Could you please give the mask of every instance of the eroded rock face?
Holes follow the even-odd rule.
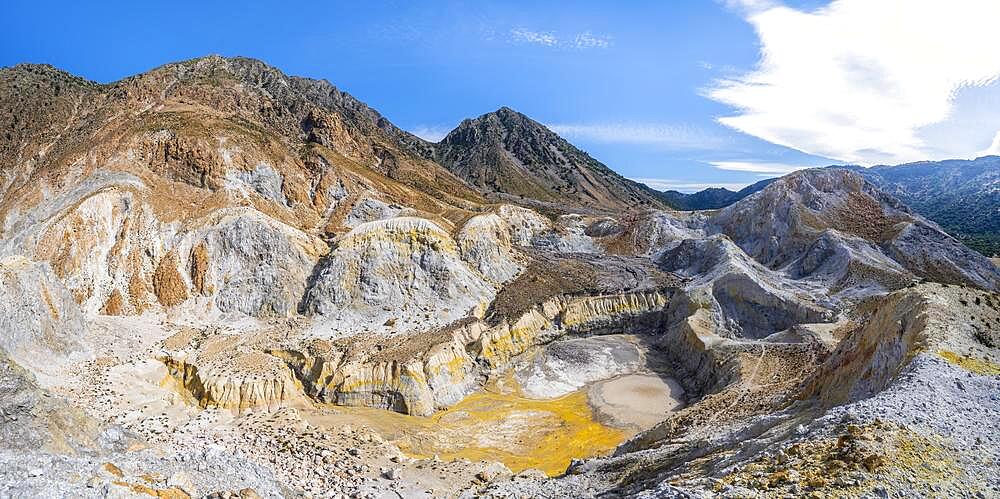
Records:
[[[495,292],[489,283],[462,260],[458,247],[449,234],[427,220],[405,217],[362,224],[338,240],[318,271],[304,299],[304,312],[324,316],[355,316],[396,318],[404,314],[424,313],[433,314],[442,324],[460,318],[490,299]]]
[[[532,245],[545,250],[559,252],[600,253],[600,248],[587,233],[588,219],[582,216],[570,214],[560,216],[550,230],[537,235],[532,239]]]
[[[361,198],[351,209],[344,222],[345,226],[352,228],[364,223],[392,218],[400,215],[403,210],[400,206],[394,206],[378,200],[369,198]]]
[[[302,400],[302,391],[289,369],[279,358],[257,351],[237,351],[240,339],[229,336],[218,336],[207,339],[195,354],[163,358],[169,373],[181,388],[203,407],[228,409],[239,411],[250,409],[273,409],[296,404]]]
[[[896,238],[890,243],[887,253],[894,259],[919,276],[938,282],[972,285],[987,289],[1000,289],[1000,274],[990,261],[978,253],[962,245],[952,238],[946,236],[936,227],[920,223],[910,223],[903,227]]]
[[[914,350],[926,344],[928,331],[927,317],[919,312],[930,306],[928,296],[916,293],[900,292],[880,301],[872,316],[860,327],[841,343],[828,361],[805,385],[802,396],[806,398],[814,396],[829,405],[865,398],[885,389],[908,360]]]
[[[789,328],[797,324],[831,321],[834,314],[828,310],[804,300],[780,293],[762,286],[750,276],[733,274],[726,274],[712,283],[712,296],[721,308],[722,314],[730,328],[740,336],[752,338],[762,338]]]
[[[664,268],[692,278],[686,288],[696,302],[710,310],[718,322],[730,335],[749,338],[761,338],[786,329],[796,324],[832,321],[834,314],[831,309],[818,303],[807,288],[803,288],[749,258],[742,250],[724,236],[715,236],[708,239],[686,240],[662,255],[659,261]]]
[[[815,398],[827,406],[861,400],[879,393],[898,380],[898,375],[918,353],[929,352],[979,375],[1000,372],[1000,368],[993,358],[1000,341],[1000,295],[980,290],[936,284],[922,284],[870,300],[856,310],[859,320],[833,354],[803,386],[800,398]]]
[[[844,234],[834,229],[827,229],[810,246],[803,255],[788,266],[787,273],[792,279],[803,279],[815,282],[829,289],[830,293],[855,298],[877,294],[901,288],[912,281],[916,277],[900,264],[887,256],[877,247],[865,239]]]
[[[137,315],[149,310],[166,309],[181,305],[193,297],[212,297],[211,304],[222,312],[235,311],[253,316],[286,315],[295,312],[305,288],[305,282],[319,256],[326,252],[325,243],[251,208],[224,208],[184,223],[165,223],[157,218],[149,189],[138,178],[110,176],[102,180],[99,176],[84,181],[71,193],[42,204],[32,212],[19,217],[11,230],[14,238],[7,240],[7,251],[24,251],[36,259],[49,262],[85,312],[112,315]],[[52,219],[32,227],[28,221],[47,215]],[[74,201],[76,193],[84,197]]]
[[[517,276],[524,268],[527,260],[515,250],[514,243],[514,229],[499,215],[491,213],[474,217],[465,224],[456,238],[463,259],[468,262],[481,274],[495,284],[503,284]]]
[[[913,219],[913,215],[901,204],[873,187],[856,174],[838,170],[807,170],[787,176],[739,202],[722,210],[710,223],[729,236],[752,257],[770,267],[780,267],[800,255],[824,229],[833,228],[880,243],[894,238],[897,223]]]
[[[53,452],[75,453],[96,448],[100,432],[99,425],[76,408],[56,398],[39,386],[33,374],[21,366],[0,349],[0,450],[33,451],[43,449]]]
[[[407,339],[411,346],[379,348],[376,355],[349,354],[341,356],[328,352],[317,361],[323,366],[317,372],[316,361],[300,360],[296,371],[305,376],[304,384],[313,386],[314,394],[320,399],[342,404],[381,407],[416,415],[429,415],[437,408],[450,406],[481,385],[490,370],[505,368],[511,360],[530,348],[573,331],[586,331],[589,326],[598,331],[606,323],[626,324],[630,319],[639,320],[660,310],[667,299],[664,295],[652,293],[646,295],[627,295],[620,297],[565,299],[553,300],[529,311],[513,323],[503,322],[492,327],[480,320],[469,320],[427,335],[426,340],[419,337]],[[413,345],[428,344],[428,347],[415,349]]]
[[[652,290],[611,295],[578,297],[560,296],[551,298],[527,310],[518,317],[500,320],[479,338],[476,348],[482,361],[494,369],[505,366],[515,357],[533,347],[569,333],[594,334],[607,334],[654,329],[659,314],[670,299],[671,291]]]
[[[984,257],[964,247],[931,222],[916,214],[897,200],[879,190],[858,174],[846,170],[830,169],[802,170],[782,178],[760,191],[722,210],[708,221],[708,231],[726,234],[753,258],[772,269],[781,268],[802,257],[822,237],[829,237],[828,229],[836,229],[844,237],[865,239],[869,248],[895,261],[907,271],[921,277],[994,289],[1000,286],[1000,275]],[[866,262],[883,260],[878,255],[871,255],[860,260]],[[896,271],[896,266],[889,266],[889,271]]]
[[[16,256],[0,259],[0,348],[26,367],[44,366],[68,355],[87,351],[81,340],[85,326],[83,315],[70,294],[47,265]]]
[[[436,410],[456,403],[481,385],[482,380],[474,360],[466,350],[466,345],[480,333],[481,324],[475,321],[465,321],[460,325],[411,337],[407,342],[361,341],[314,342],[302,350],[280,350],[270,352],[286,362],[301,380],[307,394],[316,400],[340,405],[382,408],[408,414],[427,416]]]
[[[249,189],[264,197],[281,204],[286,205],[290,203],[282,190],[284,178],[268,164],[261,162],[251,171],[228,171],[226,179],[226,187],[232,189]]]
[[[204,232],[192,238],[188,261],[191,282],[204,294],[214,295],[216,306],[223,311],[235,311],[254,316],[286,316],[296,313],[299,302],[305,291],[307,279],[320,256],[326,253],[325,244],[295,229],[266,218],[253,211],[236,212],[224,215]]]
[[[621,222],[607,228],[598,242],[609,253],[629,255],[641,255],[656,258],[665,251],[673,248],[683,240],[703,237],[704,215],[699,213],[684,213],[650,210],[636,213],[630,213],[623,216]]]
[[[164,359],[174,377],[203,406],[240,409],[259,407],[270,408],[293,404],[303,394],[315,400],[340,405],[383,408],[408,414],[427,416],[436,410],[454,405],[485,382],[487,375],[507,368],[515,358],[529,349],[565,335],[609,334],[654,329],[671,293],[669,288],[600,296],[557,296],[531,308],[515,319],[491,323],[479,318],[470,317],[439,329],[388,337],[377,335],[362,335],[332,340],[307,340],[305,346],[239,349],[240,338],[224,334],[202,343],[193,354],[181,353]]]
[[[507,223],[511,231],[512,242],[517,245],[522,246],[526,246],[530,245],[533,238],[541,232],[551,229],[551,222],[536,212],[526,208],[514,205],[502,205],[497,211],[498,215]]]
[[[157,301],[151,290],[151,277],[162,250],[158,221],[146,205],[142,203],[141,180],[127,175],[102,174],[85,179],[71,189],[44,201],[27,212],[9,215],[5,243],[7,253],[21,254],[40,261],[47,261],[86,312],[93,313],[109,308],[112,315],[140,313]]]

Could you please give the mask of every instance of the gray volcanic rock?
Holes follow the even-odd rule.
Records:
[[[73,452],[96,448],[100,432],[97,423],[63,400],[56,398],[39,386],[34,375],[16,362],[0,348],[0,454],[5,450],[32,450],[45,449],[52,452]]]
[[[801,323],[827,322],[833,319],[833,310],[820,304],[810,289],[799,285],[779,273],[770,270],[753,260],[725,236],[718,235],[705,239],[687,239],[657,259],[661,268],[691,278],[685,288],[700,306],[710,308],[716,317],[716,323],[733,336],[759,339]]]
[[[253,211],[242,213],[228,213],[221,217],[201,239],[191,245],[190,267],[197,267],[192,277],[198,291],[208,295],[215,294],[215,305],[222,311],[235,311],[254,316],[287,316],[296,312],[299,302],[305,291],[307,280],[320,255],[325,249],[322,244],[293,228],[273,221]],[[202,255],[204,268],[198,266],[198,255]]]
[[[800,279],[815,283],[826,288],[830,294],[847,297],[858,298],[895,290],[913,281],[914,275],[897,262],[889,257],[868,240],[858,237],[844,234],[834,229],[828,229],[821,234],[800,257],[786,267],[785,272],[793,279]]]
[[[666,207],[658,192],[641,184],[624,178],[535,121],[507,107],[503,107],[496,111],[463,122],[434,147],[436,160],[482,192],[501,195],[508,200],[540,201],[545,205],[564,211],[567,206],[605,210],[615,212],[634,207]]]
[[[358,318],[358,325],[389,321],[395,324],[395,318],[416,313],[434,314],[436,321],[449,322],[467,315],[471,310],[489,301],[494,293],[492,286],[484,277],[471,269],[461,258],[457,245],[450,235],[426,219],[403,217],[361,224],[334,243],[334,247],[319,268],[303,301],[303,312],[328,316],[344,315]]]
[[[726,234],[750,255],[770,268],[782,268],[802,257],[827,230],[834,229],[845,235],[864,239],[916,276],[948,282],[969,284],[990,289],[1000,288],[1000,274],[985,258],[966,248],[931,222],[914,213],[897,200],[879,190],[859,175],[845,170],[819,169],[801,171],[786,176],[759,192],[722,210],[708,221],[709,231]]]
[[[727,235],[752,257],[771,268],[781,267],[800,256],[825,229],[832,228],[873,241],[877,244],[891,239],[897,223],[912,220],[913,216],[906,207],[876,189],[859,176],[846,171],[828,170],[805,170],[788,175],[759,192],[722,210],[709,221],[710,228]]]
[[[502,284],[508,282],[519,274],[524,268],[527,259],[517,251],[514,239],[516,237],[515,230],[508,221],[502,217],[503,211],[499,213],[489,213],[471,218],[461,229],[456,238],[463,260],[470,263],[478,272],[495,284]]]
[[[85,326],[84,318],[72,296],[52,272],[48,265],[29,261],[22,257],[8,257],[0,261],[0,348],[26,366],[43,366],[74,353],[86,352],[86,348],[81,340]]]
[[[942,232],[934,226],[917,223],[913,223],[904,227],[896,238],[889,242],[886,253],[916,275],[939,282],[959,284],[969,284],[988,289],[1000,289],[1000,273],[987,258],[961,244],[949,237],[942,237]]]

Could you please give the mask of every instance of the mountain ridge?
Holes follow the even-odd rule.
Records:
[[[956,159],[937,161],[926,161],[896,165],[879,165],[868,168],[853,166],[844,167],[859,172],[880,187],[939,224],[947,231],[974,249],[988,256],[1000,255],[1000,156],[985,156],[969,160]]]
[[[674,208],[680,210],[702,210],[719,209],[734,203],[750,195],[763,189],[775,181],[778,177],[762,180],[736,191],[720,187],[708,188],[692,193],[684,193],[673,190],[661,191],[669,204]]]
[[[860,174],[940,226],[963,243],[987,256],[1000,255],[1000,156],[985,156],[969,160],[957,159],[865,167],[856,165],[831,165],[822,168],[851,170]],[[758,182],[736,192],[721,188],[710,188],[688,194],[675,191],[662,191],[665,199],[673,208],[681,210],[719,209],[730,205],[774,182],[775,178]]]

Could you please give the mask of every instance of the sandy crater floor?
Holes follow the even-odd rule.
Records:
[[[624,440],[664,419],[669,412],[684,406],[678,398],[682,391],[675,381],[651,375],[628,375],[585,387],[558,398],[543,400],[527,398],[519,394],[485,390],[473,393],[454,406],[429,417],[410,416],[371,408],[325,407],[304,412],[304,417],[318,427],[334,427],[346,424],[362,424],[370,427],[411,457],[428,458],[436,455],[443,460],[500,461],[516,473],[533,467],[551,476],[561,474],[572,460],[607,454]]]
[[[639,431],[647,429],[664,420],[668,414],[684,407],[684,390],[675,379],[651,374],[633,374],[595,383],[587,390],[588,402],[596,414],[596,419],[611,426]]]
[[[683,391],[673,379],[650,373],[646,350],[633,337],[625,335],[559,340],[526,357],[521,379],[515,365],[455,405],[428,417],[409,416],[381,409],[325,405],[306,402],[297,406],[299,417],[318,431],[340,436],[349,427],[363,430],[336,446],[345,452],[352,446],[372,447],[361,438],[368,428],[408,457],[389,462],[392,450],[363,451],[360,460],[371,464],[360,475],[377,477],[383,467],[400,467],[414,491],[444,493],[473,476],[480,462],[501,462],[516,474],[533,468],[553,477],[563,473],[572,460],[609,454],[623,441],[663,420],[670,412],[683,407]],[[227,410],[199,409],[196,401],[185,398],[158,358],[158,341],[167,339],[177,328],[155,320],[113,319],[95,322],[91,341],[104,356],[78,366],[64,366],[75,372],[67,386],[52,386],[56,391],[75,392],[83,406],[106,422],[120,423],[152,442],[179,444],[209,438],[221,445],[237,445],[239,438],[229,436],[238,428],[265,428],[258,415],[240,415]],[[578,365],[596,360],[605,367],[589,372],[581,383],[566,375],[580,376]],[[527,390],[521,380],[530,382],[535,390]],[[457,469],[446,465],[453,460]]]
[[[409,416],[379,409],[330,406],[318,407],[303,414],[315,426],[332,427],[347,424],[360,424],[370,427],[411,457],[430,458],[437,455],[441,460],[500,461],[515,473],[530,469],[538,469],[553,477],[564,472],[571,461],[610,453],[624,440],[653,426],[684,406],[684,391],[674,379],[648,371],[645,350],[637,344],[635,338],[627,335],[611,335],[606,337],[568,339],[555,342],[527,357],[530,375],[515,367],[490,381],[484,389],[471,394],[457,404],[428,417]],[[577,361],[586,361],[601,349],[609,353],[605,365],[610,366],[603,376],[595,375],[573,390],[564,378]],[[579,358],[581,350],[589,354]],[[534,389],[526,389],[524,381]]]

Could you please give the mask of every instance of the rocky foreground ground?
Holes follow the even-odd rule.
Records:
[[[430,144],[401,131],[362,103],[325,82],[287,76],[259,61],[210,57],[169,65],[105,86],[42,65],[0,69],[0,220],[0,497],[924,497],[991,497],[1000,495],[1000,293],[1000,268],[853,171],[833,169],[797,171],[721,210],[673,212],[652,192],[626,181],[531,120],[508,109],[464,124],[446,144]]]

